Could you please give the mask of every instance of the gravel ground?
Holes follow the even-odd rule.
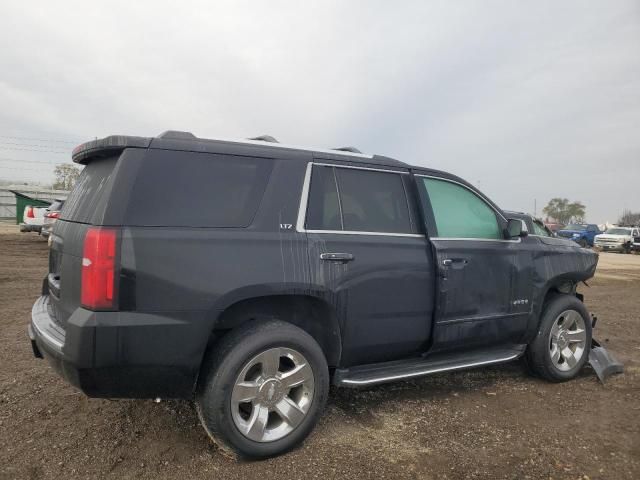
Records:
[[[0,227],[0,457],[0,478],[223,478],[227,479],[304,478],[376,478],[635,479],[640,478],[640,328],[638,321],[640,286],[640,256],[603,254],[597,276],[582,291],[590,309],[600,316],[596,334],[626,366],[626,373],[613,378],[603,387],[588,367],[576,381],[553,385],[526,375],[519,362],[488,369],[432,376],[424,379],[363,390],[333,390],[323,419],[304,446],[287,455],[261,462],[239,462],[222,455],[203,432],[190,402],[130,400],[110,401],[87,398],[59,378],[44,362],[34,358],[25,333],[30,311],[47,268],[46,242],[34,234],[17,234],[14,227]]]

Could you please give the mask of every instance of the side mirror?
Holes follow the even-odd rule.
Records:
[[[525,230],[523,228],[522,220],[518,219],[508,219],[507,228],[506,227],[507,234],[509,238],[513,238],[526,237],[529,233]]]

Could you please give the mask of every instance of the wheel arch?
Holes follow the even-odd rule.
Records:
[[[214,342],[225,334],[249,321],[262,320],[280,320],[295,325],[308,333],[317,341],[324,353],[329,366],[334,367],[339,365],[342,349],[342,341],[340,328],[337,315],[333,307],[323,299],[309,294],[295,293],[275,293],[245,298],[235,301],[221,310],[214,320],[211,335],[210,343]]]

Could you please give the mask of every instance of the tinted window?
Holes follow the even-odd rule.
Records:
[[[344,230],[351,231],[397,233],[411,233],[411,225],[406,197],[400,174],[344,168],[336,168],[335,171],[338,183]]]
[[[435,219],[438,237],[455,238],[473,238],[502,239],[498,222],[494,212],[488,204],[470,190],[460,185],[451,182],[429,178],[423,178],[423,183],[428,193]]]
[[[117,162],[118,157],[104,158],[106,159],[93,160],[83,169],[73,190],[65,202],[60,215],[62,219],[84,223],[90,223],[93,216],[100,205],[103,194],[106,192],[109,181]]]
[[[267,159],[187,152],[151,150],[146,156],[136,178],[128,204],[126,225],[146,225],[212,227],[245,227],[250,224],[257,210],[264,192],[272,166],[272,161]]]
[[[333,168],[329,167],[313,166],[305,228],[312,230],[342,230],[339,205],[338,201],[337,188]]]

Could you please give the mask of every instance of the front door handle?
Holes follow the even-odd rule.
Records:
[[[354,260],[354,255],[350,253],[320,253],[320,259],[324,261],[330,261],[346,263]]]

